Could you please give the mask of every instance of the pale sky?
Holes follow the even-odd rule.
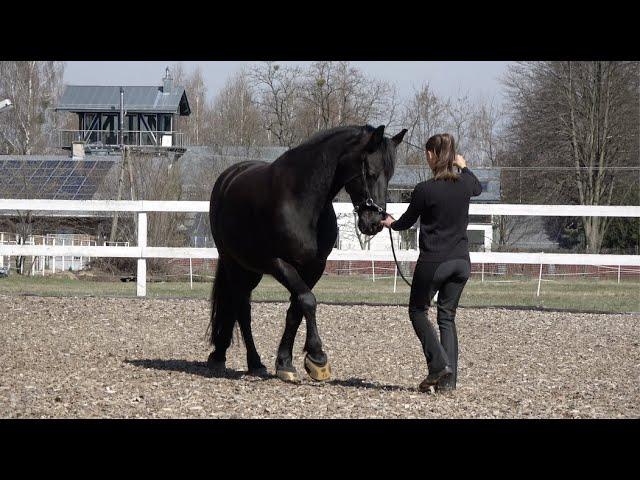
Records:
[[[368,76],[391,82],[397,86],[401,98],[406,98],[417,86],[427,81],[438,95],[445,97],[467,94],[473,99],[481,97],[495,99],[497,103],[502,103],[502,87],[500,80],[510,62],[482,61],[360,61],[351,63]],[[166,67],[179,62],[169,61],[74,61],[66,63],[65,74],[65,83],[80,85],[160,85]],[[210,98],[214,97],[230,75],[236,72],[244,66],[250,66],[255,62],[235,61],[207,61],[199,62],[182,62],[186,71],[190,72],[197,66],[201,67]],[[312,62],[277,62],[281,64],[292,64],[307,65]]]

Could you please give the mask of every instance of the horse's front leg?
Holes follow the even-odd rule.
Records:
[[[327,380],[330,376],[330,367],[327,361],[327,356],[322,348],[322,343],[318,331],[316,320],[316,306],[314,306],[313,313],[307,320],[306,340],[303,351],[307,352],[305,359],[305,368],[308,374],[315,380]],[[319,258],[307,265],[302,273],[305,281],[311,290],[316,284],[323,274],[326,263],[326,261]]]
[[[290,305],[287,311],[285,329],[279,345],[276,361],[276,375],[283,380],[294,382],[298,381],[297,371],[293,365],[293,348],[297,331],[301,322],[303,315],[302,311],[298,305],[296,295],[292,294],[290,298]]]
[[[316,380],[327,380],[330,376],[330,369],[326,355],[322,350],[322,344],[318,334],[316,322],[316,299],[309,286],[294,267],[281,259],[277,258],[273,260],[271,273],[291,294],[291,304],[287,314],[287,322],[278,353],[278,358],[276,362],[276,373],[278,377],[286,381],[297,381],[295,369],[291,363],[293,344],[302,315],[307,320],[307,339],[305,345],[306,356],[305,361],[305,367],[310,376]]]

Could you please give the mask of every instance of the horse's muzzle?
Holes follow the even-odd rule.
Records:
[[[386,213],[381,213],[376,210],[366,210],[360,210],[359,214],[358,223],[358,227],[361,232],[366,235],[372,236],[380,232],[384,228],[380,222],[386,217]]]

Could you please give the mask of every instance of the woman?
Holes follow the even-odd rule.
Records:
[[[419,391],[428,391],[431,385],[441,390],[455,389],[457,377],[458,343],[455,322],[455,314],[461,294],[470,274],[470,263],[467,234],[469,201],[471,197],[480,195],[482,190],[479,181],[467,167],[465,159],[460,155],[456,155],[454,138],[448,134],[439,134],[431,137],[426,144],[426,155],[429,166],[433,172],[433,178],[417,184],[413,191],[410,204],[406,212],[396,221],[389,215],[382,221],[383,225],[397,231],[409,229],[420,218],[420,234],[419,239],[420,253],[414,273],[409,304],[409,315],[414,329],[422,344],[428,367],[428,375],[419,386]],[[437,321],[440,332],[440,340],[432,325],[427,321],[427,310],[437,291]],[[453,165],[461,169],[460,174],[453,172]]]

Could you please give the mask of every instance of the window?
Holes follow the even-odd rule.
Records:
[[[117,144],[117,133],[116,133],[118,122],[118,117],[115,115],[102,115],[102,119],[101,134],[103,143],[109,145],[113,145]]]
[[[88,143],[95,143],[98,139],[97,135],[96,130],[99,130],[100,126],[99,118],[99,114],[89,113],[85,113],[83,128],[85,130],[84,135],[84,140]]]
[[[401,203],[409,203],[411,200],[412,190],[404,190],[399,194],[401,195],[400,200],[401,198]]]
[[[138,131],[139,129],[139,123],[137,114],[133,114],[131,115],[127,115],[126,118],[127,129],[131,131]]]
[[[156,115],[145,115],[144,118],[148,127],[149,131],[155,131],[157,130],[157,126]]]
[[[136,145],[138,141],[139,121],[137,114],[126,115],[125,123],[127,132],[124,133],[124,144],[129,145]]]
[[[158,116],[158,130],[160,131],[171,132],[172,130],[171,120],[171,115],[169,114],[161,114],[159,115]]]

